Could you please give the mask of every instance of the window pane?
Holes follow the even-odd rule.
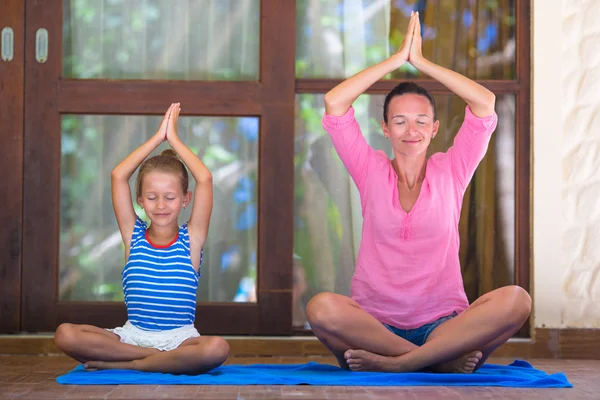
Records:
[[[295,134],[294,278],[294,326],[301,326],[306,323],[303,311],[307,301],[318,292],[330,291],[349,296],[352,275],[361,237],[362,221],[360,200],[355,186],[336,153],[329,137],[320,124],[324,112],[323,95],[301,94],[296,96],[297,106]],[[498,287],[514,283],[515,181],[515,95],[500,95],[497,99],[496,110],[499,116],[499,122],[486,156],[478,168],[465,195],[459,228],[461,239],[460,257],[467,296],[471,302],[480,295]],[[357,119],[368,142],[375,149],[385,151],[388,157],[393,157],[390,143],[382,134],[380,125],[384,95],[362,95],[354,104]],[[455,95],[435,96],[440,124],[439,133],[432,142],[432,151],[447,151],[464,118],[465,103]]]
[[[62,122],[60,224],[60,299],[86,301],[122,301],[121,273],[125,263],[122,241],[112,208],[110,174],[112,169],[132,151],[153,135],[160,123],[162,117],[132,116],[64,115]],[[204,162],[213,174],[214,204],[209,233],[205,248],[197,301],[256,301],[255,289],[257,234],[257,197],[258,117],[225,118],[203,117],[180,117],[179,136]],[[186,207],[180,215],[180,224],[188,220],[192,207]],[[134,201],[137,214],[146,220],[144,212]],[[190,175],[190,189],[193,193],[195,182]],[[163,144],[153,154],[159,154],[168,144]],[[136,177],[135,173],[130,182],[133,191]]]
[[[97,79],[105,78],[116,79],[220,80],[258,80],[260,0],[151,0],[63,0],[63,76],[68,78]]]
[[[343,78],[351,76],[365,68],[382,61],[397,51],[406,33],[411,11],[419,11],[422,23],[423,53],[426,58],[438,64],[475,79],[515,79],[515,0],[475,1],[418,0],[297,0],[296,77],[301,78]],[[428,78],[406,63],[402,68],[386,78]]]

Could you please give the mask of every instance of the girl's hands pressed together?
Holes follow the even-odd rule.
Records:
[[[177,138],[177,125],[179,114],[181,109],[180,107],[180,103],[174,103],[171,107],[171,111],[169,120],[166,131],[166,139],[172,147],[173,145],[172,141]]]
[[[168,126],[170,123],[170,119],[172,111],[174,107],[175,103],[172,103],[171,105],[166,112],[162,121],[155,135],[161,139],[161,142],[167,140],[167,134]]]

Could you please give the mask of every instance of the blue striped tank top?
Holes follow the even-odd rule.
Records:
[[[151,331],[163,331],[177,328],[195,323],[196,295],[200,273],[195,271],[191,263],[189,236],[187,223],[180,227],[177,238],[169,245],[160,247],[152,244],[149,240],[147,234],[147,224],[141,219],[137,218],[131,240],[130,254],[122,274],[123,287],[129,322],[141,329]]]

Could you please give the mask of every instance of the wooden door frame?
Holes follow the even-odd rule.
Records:
[[[237,116],[247,115],[260,117],[259,178],[258,304],[200,303],[197,315],[199,324],[214,320],[201,332],[229,334],[286,334],[291,332],[291,282],[293,234],[293,151],[294,97],[296,93],[324,93],[339,81],[327,80],[295,79],[294,67],[295,31],[295,1],[261,0],[260,82],[95,81],[60,79],[60,63],[53,59],[38,65],[34,57],[35,31],[42,26],[50,31],[50,46],[61,46],[61,18],[60,0],[45,1],[43,7],[30,0],[5,0],[7,12],[0,15],[0,29],[8,24],[15,30],[15,57],[11,63],[0,62],[0,81],[4,89],[0,94],[0,120],[5,124],[1,166],[7,171],[7,191],[11,196],[1,214],[4,229],[0,234],[0,246],[9,250],[0,267],[0,273],[4,278],[0,284],[0,306],[0,332],[53,330],[60,321],[84,322],[110,325],[125,318],[125,307],[121,304],[61,303],[52,311],[49,306],[57,297],[56,288],[49,288],[48,279],[56,281],[58,252],[58,226],[60,163],[60,113],[161,115],[164,108],[162,92],[175,90],[182,95],[177,100],[186,104],[185,115]],[[517,79],[510,81],[487,81],[481,82],[496,93],[517,93],[515,233],[516,256],[515,283],[530,291],[531,243],[530,65],[530,26],[531,0],[516,0]],[[367,93],[384,93],[397,82],[376,83]],[[417,81],[435,93],[447,93],[435,81]],[[529,322],[521,329],[520,336],[529,336]],[[239,323],[218,322],[224,316]],[[26,27],[23,17],[26,6],[28,21]],[[210,97],[202,99],[202,93],[209,93]],[[23,96],[23,84],[28,89]]]
[[[0,333],[12,333],[20,331],[21,297],[21,267],[23,183],[23,134],[24,100],[24,44],[25,8],[23,0],[5,0],[0,18],[0,31],[6,27],[13,28],[13,59],[9,61],[0,60],[0,126],[0,139],[2,144],[0,152],[0,170],[4,171],[3,182],[3,203],[0,215],[0,247],[3,251],[0,264]]]
[[[514,284],[522,287],[531,293],[531,203],[531,111],[530,103],[531,89],[531,59],[530,55],[531,43],[531,0],[515,0],[516,32],[516,78],[512,80],[476,80],[497,95],[508,94],[514,94],[516,98],[515,141],[515,262]],[[296,80],[296,93],[325,93],[340,83],[343,79],[311,79],[304,78]],[[386,95],[398,84],[404,80],[391,79],[381,80],[372,85],[365,93],[370,94]],[[433,94],[453,94],[450,90],[440,83],[431,79],[410,79]],[[531,337],[532,327],[532,320],[528,319],[516,335],[520,337]]]
[[[531,165],[532,152],[531,145],[531,73],[531,0],[516,0],[517,21],[516,42],[517,49],[516,62],[516,67],[519,89],[516,99],[515,159],[515,183],[516,187],[515,202],[515,284],[522,287],[531,293],[532,245],[531,228],[532,224],[531,179],[532,174]],[[531,337],[533,332],[533,321],[530,316],[518,333],[519,337]]]
[[[85,323],[109,327],[121,325],[126,321],[125,304],[93,302],[61,302],[58,298],[57,278],[58,274],[60,183],[61,114],[114,114],[161,115],[170,101],[185,103],[184,115],[205,116],[259,116],[260,122],[258,197],[258,264],[257,303],[199,303],[197,309],[197,325],[202,334],[266,334],[279,335],[291,333],[293,206],[294,49],[288,44],[295,41],[295,1],[261,0],[260,55],[260,80],[255,82],[230,82],[103,80],[61,79],[62,45],[62,0],[50,0],[41,2],[26,0],[27,38],[35,38],[37,28],[46,28],[49,34],[50,55],[43,65],[35,61],[35,40],[28,40],[26,44],[25,122],[23,252],[22,330],[31,332],[52,331],[62,322]],[[177,93],[177,99],[166,98],[165,93]]]

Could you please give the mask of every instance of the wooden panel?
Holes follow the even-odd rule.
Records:
[[[123,114],[160,114],[164,111],[165,93],[186,105],[183,115],[257,115],[261,117],[261,135],[259,159],[259,204],[258,283],[259,311],[253,316],[260,326],[256,332],[267,334],[287,334],[291,332],[291,307],[293,228],[293,166],[294,92],[326,92],[340,80],[294,80],[295,2],[267,0],[261,1],[261,57],[260,82],[101,81],[60,80],[61,34],[61,0],[49,0],[43,3],[27,2],[27,36],[34,39],[37,28],[44,27],[50,32],[50,59],[43,65],[34,60],[34,40],[27,42],[27,70],[25,142],[24,216],[23,235],[24,263],[22,300],[25,330],[34,331],[52,330],[63,317],[74,311],[62,311],[56,316],[55,305],[57,294],[60,163],[60,113]],[[517,208],[519,212],[517,234],[518,285],[529,287],[529,154],[525,159],[520,161],[517,180],[518,190]],[[497,93],[518,93],[518,131],[529,130],[529,113],[524,117],[525,105],[529,106],[529,78],[516,81],[483,81],[484,85]],[[518,41],[529,40],[529,3],[518,0],[518,11],[526,13],[518,17]],[[518,73],[528,73],[529,45],[520,47]],[[368,93],[386,93],[399,82],[383,81],[372,86]],[[113,316],[103,314],[103,306],[99,305],[92,310],[72,308],[83,315],[96,315],[99,321]],[[448,93],[447,89],[436,81],[415,81],[435,93]],[[529,149],[529,136],[516,144],[518,149]],[[250,322],[248,333],[255,333]],[[224,315],[215,313],[218,320]]]
[[[518,50],[517,59],[517,75],[521,88],[517,96],[516,113],[516,149],[515,166],[516,176],[515,217],[516,221],[515,246],[515,276],[516,284],[530,291],[531,245],[531,196],[531,163],[530,94],[530,76],[531,72],[530,55],[530,32],[531,8],[529,0],[517,0],[517,33],[516,37]],[[530,337],[531,317],[517,334],[521,337]]]
[[[196,326],[201,334],[210,335],[254,335],[261,334],[260,317],[261,308],[259,304],[249,303],[199,303],[196,313]]]
[[[261,4],[261,50],[260,75],[264,90],[259,159],[259,238],[258,259],[259,263],[258,284],[258,302],[260,306],[260,331],[264,334],[290,334],[292,326],[292,283],[294,166],[293,162],[294,146],[294,116],[295,96],[294,92],[295,56],[295,1],[263,0]]]
[[[182,106],[182,115],[199,115],[222,116],[245,115],[259,115],[261,111],[262,85],[256,82],[149,81],[103,80],[81,80],[66,79],[58,81],[59,112],[64,113],[99,114],[133,114],[140,115],[149,114],[162,115],[171,102],[180,102]]]
[[[202,335],[226,335],[255,334],[259,333],[259,305],[251,303],[199,303],[196,313],[196,327]],[[62,302],[57,305],[55,327],[64,321],[79,324],[89,324],[109,328],[123,325],[127,318],[125,303],[86,303]]]
[[[4,2],[0,16],[0,30],[6,27],[12,28],[14,33],[13,57],[11,61],[0,60],[0,127],[0,139],[2,144],[0,152],[0,170],[4,171],[2,178],[3,203],[0,212],[0,250],[0,312],[0,333],[19,332],[20,326],[21,269],[23,177],[23,148],[24,66],[24,16],[25,8],[22,0],[8,0]]]
[[[296,93],[325,93],[343,81],[340,79],[299,79],[295,81]],[[515,81],[492,80],[478,81],[478,82],[496,94],[516,93],[520,90],[521,84]],[[400,80],[380,80],[371,86],[365,93],[372,94],[386,94],[391,91],[394,87],[404,81]],[[438,82],[431,80],[416,79],[411,81],[421,86],[429,91],[433,94],[447,94],[451,92],[445,86]]]
[[[259,318],[260,320],[260,334],[265,335],[287,335],[292,333],[292,289],[288,289],[277,291],[258,291],[260,310]],[[283,273],[287,274],[287,271],[280,267]]]
[[[515,220],[516,224],[515,233],[515,283],[530,292],[531,240],[530,218],[531,202],[530,194],[531,186],[530,177],[531,173],[530,152],[531,135],[530,126],[530,23],[531,11],[530,0],[516,0],[516,7],[517,19],[516,23],[517,37],[517,80],[483,80],[477,81],[496,94],[516,94],[516,125],[515,129],[516,139],[516,173]],[[297,93],[325,93],[341,82],[341,79],[297,79],[295,84]],[[372,94],[386,94],[396,86],[402,80],[380,80],[370,87],[365,93]],[[410,80],[420,85],[434,94],[447,94],[451,93],[445,86],[436,81],[425,79]],[[528,319],[516,336],[521,337],[530,337],[531,319]]]
[[[59,303],[57,294],[60,179],[61,113],[112,114],[162,114],[166,103],[176,100],[188,105],[183,110],[185,115],[258,115],[261,119],[259,159],[259,304],[198,304],[197,321],[203,334],[283,334],[291,331],[291,305],[293,170],[294,52],[288,45],[294,38],[294,3],[271,0],[261,1],[261,82],[210,82],[79,80],[60,80],[62,20],[53,18],[62,15],[60,0],[43,2],[27,2],[27,27],[29,36],[34,38],[36,29],[43,27],[49,31],[50,57],[43,65],[35,61],[34,42],[27,43],[27,123],[25,127],[25,216],[24,227],[25,243],[23,303],[23,330],[31,332],[51,332],[62,322],[83,323],[109,327],[121,325],[126,317],[124,304],[88,303]]]
[[[584,329],[568,329],[564,330],[560,330],[558,335],[555,335],[554,338],[558,337],[558,343],[549,341],[550,347],[554,348],[558,348],[558,358],[581,359],[596,359],[600,360],[600,339],[598,330]]]
[[[60,74],[62,50],[62,17],[60,0],[49,0],[44,2],[26,1],[26,29],[25,100],[24,155],[23,253],[22,328],[26,332],[49,331],[54,330],[55,312],[54,305],[57,295],[57,265],[59,245],[59,233],[58,216],[59,208],[61,124],[60,116],[57,111],[57,82]],[[41,28],[47,29],[49,37],[49,59],[44,63],[37,63],[35,56],[35,44],[36,31]]]
[[[493,357],[511,357],[524,359],[539,358],[586,359],[595,359],[600,360],[600,329],[546,329],[540,328],[535,330],[535,339],[513,339],[501,346],[493,353]],[[224,336],[231,347],[230,357],[311,357],[330,356],[328,350],[314,337],[256,337]],[[0,354],[60,354],[53,342],[52,337],[28,336],[6,336],[0,338]],[[203,333],[203,328],[199,326],[199,330]],[[235,318],[240,316],[231,314]]]
[[[127,319],[127,314],[125,304],[113,302],[109,303],[97,302],[59,302],[56,306],[56,319],[52,324],[56,327],[62,323],[87,324],[97,326],[103,328],[112,328],[123,325]]]
[[[265,104],[265,112],[261,121],[261,136],[259,160],[259,170],[260,174],[259,183],[259,213],[260,217],[259,234],[259,254],[260,272],[258,276],[259,282],[258,286],[261,293],[272,290],[289,290],[291,297],[292,279],[293,239],[293,199],[294,187],[293,150],[293,116],[294,102],[286,104]],[[289,311],[291,319],[291,305]]]

